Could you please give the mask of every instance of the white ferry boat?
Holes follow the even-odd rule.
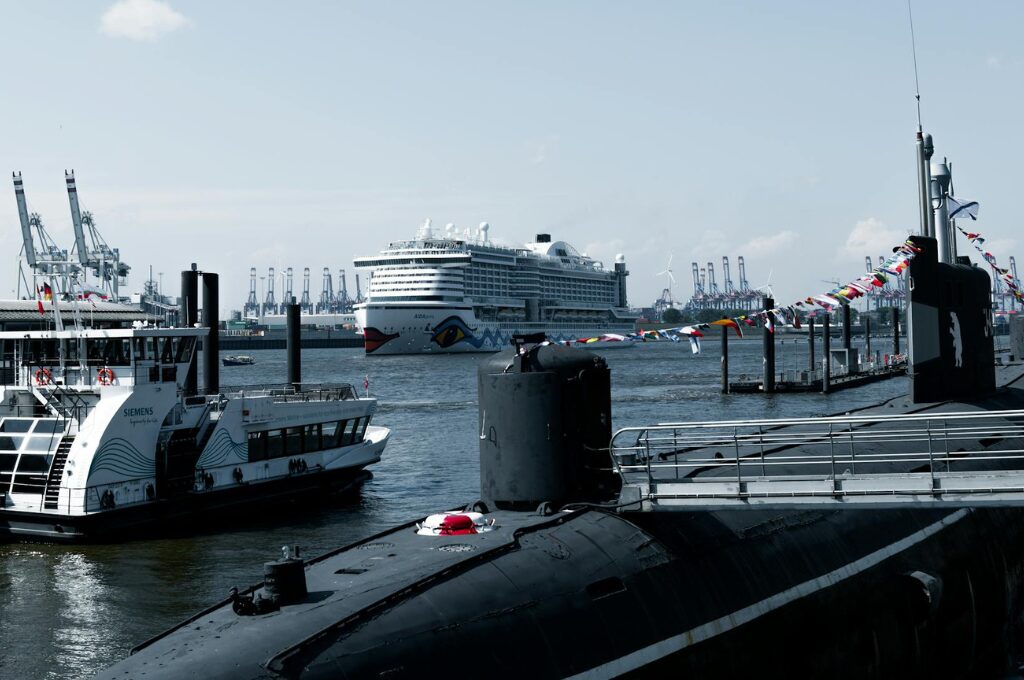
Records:
[[[210,332],[204,328],[121,328],[108,329],[2,332],[4,385],[0,387],[0,535],[49,540],[74,540],[107,535],[123,536],[127,530],[152,523],[214,517],[236,507],[308,492],[341,488],[365,477],[364,467],[379,460],[390,434],[387,428],[370,425],[377,400],[359,397],[350,385],[320,386],[252,387],[190,397],[184,388],[198,338]]]
[[[513,334],[544,333],[550,341],[563,343],[610,333],[630,334],[637,318],[627,310],[626,279],[628,274],[623,256],[618,254],[613,271],[562,241],[552,241],[549,234],[538,234],[536,240],[519,249],[491,243],[487,223],[459,235],[449,223],[442,235],[435,235],[428,219],[412,240],[394,242],[378,255],[356,258],[355,267],[371,269],[368,299],[355,307],[358,326],[363,329],[365,350],[369,354],[401,354],[498,351],[508,346]]]

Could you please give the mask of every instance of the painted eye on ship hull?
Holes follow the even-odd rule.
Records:
[[[444,349],[461,341],[474,338],[473,329],[469,328],[461,318],[453,315],[434,327],[431,340]]]

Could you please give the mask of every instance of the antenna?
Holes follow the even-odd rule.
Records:
[[[918,67],[916,55],[916,45],[911,4],[911,0],[907,0],[908,13],[909,19],[912,47],[915,83],[915,95],[917,111],[918,132],[923,131],[921,119],[920,89],[919,84]]]

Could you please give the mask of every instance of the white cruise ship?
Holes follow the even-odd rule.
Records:
[[[628,312],[626,294],[626,269],[623,255],[618,255],[612,271],[562,241],[552,241],[549,234],[538,234],[535,241],[517,249],[490,242],[487,223],[459,234],[450,223],[441,235],[435,235],[428,219],[412,240],[394,242],[378,255],[356,258],[355,267],[371,269],[367,301],[355,306],[357,321],[364,333],[367,354],[403,354],[498,351],[509,346],[513,333],[543,333],[554,342],[569,342],[606,333],[631,333],[637,317]]]

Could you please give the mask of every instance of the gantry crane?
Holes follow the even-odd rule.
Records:
[[[286,280],[284,294],[280,307],[280,312],[285,314],[287,305],[292,303],[294,298],[293,285],[293,271],[292,267],[286,267]]]
[[[267,292],[263,303],[261,316],[277,313],[277,305],[274,292],[275,283],[275,267],[269,267],[267,282]]]
[[[731,276],[729,260],[727,256],[723,256],[722,260],[724,281],[723,282],[723,294],[727,300],[729,307],[735,306],[734,305],[737,294]]]
[[[352,301],[349,297],[347,289],[346,269],[339,269],[339,282],[340,288],[337,300],[337,311],[340,313],[347,313],[351,311],[352,307]]]
[[[300,302],[301,309],[307,314],[312,313],[312,304],[310,298],[310,271],[308,267],[305,267],[303,273],[303,290]]]
[[[97,229],[92,213],[80,210],[79,202],[74,171],[64,171],[75,237],[74,251],[83,271],[91,271],[98,281],[104,296],[114,301],[119,301],[119,290],[130,271],[130,266],[120,260],[119,250],[108,245]]]
[[[21,172],[14,172],[13,181],[22,233],[23,242],[20,257],[31,271],[31,282],[23,267],[19,266],[18,297],[27,297],[31,299],[41,299],[44,283],[50,285],[52,294],[67,290],[78,273],[78,268],[69,262],[68,252],[58,247],[47,231],[39,214],[34,212],[28,213]]]
[[[333,283],[331,273],[329,267],[323,267],[323,273],[322,288],[316,311],[320,314],[325,314],[331,312],[334,301]]]
[[[255,267],[250,267],[250,288],[248,297],[243,309],[244,316],[249,317],[259,317],[260,307],[257,296],[256,284],[257,278],[257,271]]]
[[[712,261],[707,262],[707,286],[706,290],[711,300],[711,308],[720,308],[722,300],[722,294],[717,284]]]

